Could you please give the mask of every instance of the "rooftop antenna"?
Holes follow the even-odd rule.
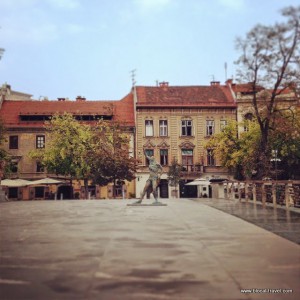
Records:
[[[212,78],[213,83],[215,80],[214,74],[212,74],[211,76]]]
[[[2,57],[5,50],[5,49],[0,47],[0,61]],[[1,30],[1,25],[0,28]]]
[[[0,61],[2,57],[5,50],[4,48],[0,48]]]
[[[224,65],[225,73],[225,81],[227,81],[227,63],[226,61]]]
[[[130,71],[132,80],[132,87],[135,87],[136,82],[135,78],[136,74],[136,69],[134,69]]]

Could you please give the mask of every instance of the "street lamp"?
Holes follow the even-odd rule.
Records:
[[[278,192],[277,187],[277,162],[282,160],[278,158],[278,149],[274,149],[276,150],[272,150],[272,157],[274,157],[270,160],[275,162],[275,183],[276,199],[276,203],[277,201],[277,196]]]

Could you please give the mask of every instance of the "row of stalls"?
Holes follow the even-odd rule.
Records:
[[[221,178],[198,178],[194,180],[184,184],[184,188],[181,191],[181,197],[196,198],[224,198],[225,196],[225,189],[226,183],[229,179]]]
[[[1,185],[2,189],[5,193],[6,200],[54,200],[60,198],[69,198],[71,189],[71,186],[66,182],[50,178],[45,178],[43,179],[35,180],[33,181],[21,179],[5,179],[1,181]]]

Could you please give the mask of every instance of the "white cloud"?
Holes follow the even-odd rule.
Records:
[[[222,6],[226,6],[225,7],[230,9],[239,10],[243,8],[245,4],[245,0],[219,0],[219,2]]]
[[[160,10],[166,7],[170,4],[172,0],[134,0],[134,2],[142,12],[146,12],[150,10]]]
[[[70,23],[65,26],[65,29],[66,33],[73,34],[78,34],[83,32],[84,30],[84,29],[81,25]]]
[[[65,9],[67,10],[72,9],[76,9],[76,8],[80,7],[80,1],[78,0],[47,0],[47,2],[55,8],[61,9]]]

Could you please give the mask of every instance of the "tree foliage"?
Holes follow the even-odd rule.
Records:
[[[121,124],[100,120],[94,130],[93,142],[93,152],[90,156],[90,163],[92,171],[92,179],[94,183],[101,185],[105,185],[110,182],[114,182],[114,186],[124,184],[124,180],[130,181],[135,178],[136,167],[137,163],[135,158],[129,156],[129,149],[130,137],[124,131],[124,129],[119,125]]]
[[[261,178],[268,172],[271,152],[269,143],[270,133],[272,129],[272,122],[274,119],[274,114],[278,108],[277,104],[279,97],[288,89],[292,90],[299,86],[300,76],[300,7],[289,7],[282,10],[282,15],[285,19],[285,22],[277,23],[273,26],[257,25],[248,33],[244,39],[238,38],[236,44],[237,49],[242,53],[237,62],[239,66],[238,75],[239,79],[244,82],[251,82],[252,88],[252,102],[260,132],[259,150],[256,162],[257,166],[257,178]],[[265,93],[262,97],[258,97],[259,86],[268,87],[269,93]]]
[[[234,175],[238,179],[250,178],[255,168],[255,159],[257,155],[258,147],[260,136],[259,130],[256,122],[247,120],[243,125],[247,127],[247,131],[243,132],[238,138],[238,123],[235,121],[229,121],[228,124],[221,133],[216,134],[206,143],[205,147],[208,149],[212,149],[214,155],[222,165],[230,170]]]
[[[115,183],[123,183],[124,180],[132,180],[134,176],[136,162],[134,158],[129,158],[128,153],[128,137],[124,134],[120,125],[107,122],[101,120],[93,127],[75,120],[71,114],[65,114],[63,115],[56,115],[46,124],[47,136],[47,146],[45,149],[32,152],[30,157],[40,160],[47,169],[48,172],[69,177],[70,179],[83,180],[87,198],[88,192],[88,182],[92,181],[97,184],[101,185],[105,185],[111,182]]]
[[[182,167],[174,157],[173,159],[170,166],[169,165],[168,176],[168,181],[170,185],[175,187],[175,191],[177,191],[177,187],[179,183],[181,178],[182,168]]]
[[[276,116],[276,120],[274,123],[274,130],[272,130],[270,137],[270,144],[272,148],[277,151],[278,158],[280,159],[279,166],[279,173],[279,177],[291,179],[300,177],[300,111],[287,110],[289,111],[277,112]]]
[[[235,121],[230,121],[223,131],[213,136],[206,144],[206,148],[212,149],[215,156],[223,167],[227,167],[234,175],[235,179],[250,179],[256,175],[257,165],[257,159],[260,150],[261,132],[259,126],[256,120],[251,121],[247,120],[242,125],[248,129],[239,135],[237,133],[239,124]],[[275,173],[277,171],[282,179],[290,179],[300,175],[300,116],[299,112],[290,111],[289,113],[285,112],[277,115],[274,127],[270,132],[269,147],[277,151],[278,159],[280,159],[278,170],[274,170],[274,163],[272,163],[272,154],[271,152],[270,163],[266,172],[266,176],[277,177]]]

